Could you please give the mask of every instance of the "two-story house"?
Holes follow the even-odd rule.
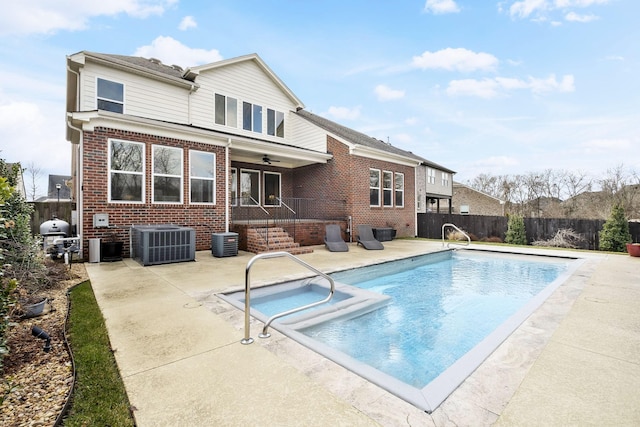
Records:
[[[67,57],[67,138],[72,144],[72,196],[76,203],[78,233],[83,239],[83,251],[87,250],[89,238],[107,238],[113,234],[128,245],[130,226],[146,224],[176,224],[195,229],[197,250],[211,248],[211,233],[233,230],[241,231],[258,223],[274,224],[277,218],[295,218],[299,225],[294,238],[306,245],[322,243],[325,221],[340,222],[346,240],[355,238],[349,233],[360,224],[395,228],[399,237],[416,235],[416,171],[425,159],[310,113],[293,93],[257,55],[253,54],[186,69],[151,59],[83,51]],[[109,228],[96,226],[95,215],[108,216]],[[301,219],[314,226],[301,225]]]

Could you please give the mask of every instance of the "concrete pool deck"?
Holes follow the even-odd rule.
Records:
[[[229,426],[288,425],[313,426],[337,425],[354,426],[385,425],[439,426],[444,425],[640,425],[640,258],[585,252],[556,251],[527,248],[528,253],[580,256],[586,259],[573,275],[460,386],[430,415],[420,410],[271,329],[272,338],[258,339],[262,324],[252,318],[250,331],[255,343],[242,346],[244,314],[217,297],[217,293],[244,288],[245,267],[254,254],[241,252],[236,257],[214,258],[209,251],[198,252],[194,262],[144,267],[130,259],[112,263],[86,263],[87,271],[105,320],[114,352],[138,426],[221,425]],[[385,243],[385,251],[368,251],[351,243],[348,253],[331,253],[321,246],[299,258],[325,273],[440,250],[441,242],[418,240],[396,240]],[[252,286],[303,277],[308,271],[286,258],[258,260],[251,269]],[[477,248],[507,251],[509,247],[481,245]]]

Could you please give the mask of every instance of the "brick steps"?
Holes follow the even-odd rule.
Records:
[[[293,239],[286,231],[279,227],[272,227],[268,228],[247,229],[247,251],[255,253],[260,253],[281,251],[285,251],[295,255],[308,253],[312,253],[313,249],[309,247],[302,247],[297,243]]]

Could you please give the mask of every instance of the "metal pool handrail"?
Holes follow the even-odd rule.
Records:
[[[445,243],[445,228],[448,227],[454,228],[456,230],[461,233],[465,236],[467,240],[467,244],[464,246],[469,246],[471,242],[471,240],[469,236],[462,230],[453,224],[451,223],[444,223],[442,227],[442,244],[444,247]],[[446,246],[449,247],[450,243],[449,241]],[[454,243],[457,244],[459,243]]]
[[[296,308],[276,314],[270,317],[265,324],[262,332],[258,337],[265,338],[271,336],[267,331],[271,323],[278,318],[307,309],[330,301],[334,294],[335,288],[335,282],[331,277],[291,254],[288,252],[276,252],[264,253],[256,255],[247,263],[245,274],[245,314],[244,325],[245,333],[244,337],[240,342],[245,345],[253,343],[254,339],[250,337],[250,270],[252,266],[257,260],[262,259],[282,257],[288,257],[299,264],[321,276],[328,280],[330,284],[330,290],[329,294],[325,299]]]

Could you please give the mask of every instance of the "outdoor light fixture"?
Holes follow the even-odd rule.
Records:
[[[47,333],[39,327],[37,326],[33,326],[31,331],[33,336],[37,338],[39,338],[45,340],[45,344],[43,349],[45,353],[49,352],[51,348],[51,339],[48,333]]]

